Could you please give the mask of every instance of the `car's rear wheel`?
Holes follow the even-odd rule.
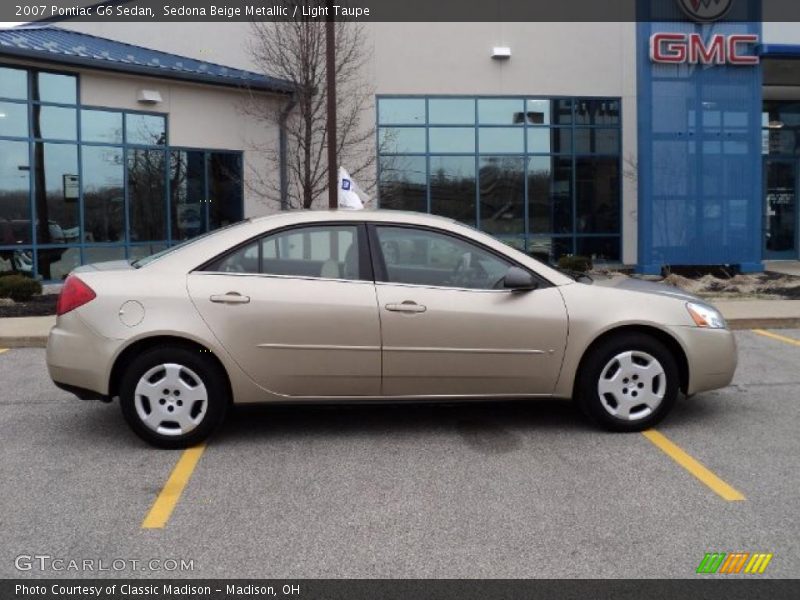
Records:
[[[144,440],[155,446],[165,448],[181,448],[190,446],[205,440],[224,420],[229,401],[227,381],[224,373],[217,363],[194,349],[178,346],[150,349],[136,357],[124,372],[120,387],[120,402],[124,417],[135,433]]]
[[[659,340],[647,335],[627,333],[608,338],[592,349],[583,361],[576,388],[577,395],[576,399],[583,411],[596,423],[607,429],[617,431],[641,431],[653,426],[664,418],[675,403],[679,390],[679,370],[674,356]]]

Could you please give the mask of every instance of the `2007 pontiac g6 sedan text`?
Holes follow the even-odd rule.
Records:
[[[145,259],[88,265],[75,270],[66,280],[58,302],[57,323],[48,337],[47,360],[53,382],[82,398],[119,399],[125,420],[141,438],[160,447],[181,447],[197,443],[220,426],[231,403],[453,400],[457,399],[572,398],[599,425],[615,431],[637,431],[653,426],[669,412],[680,391],[688,395],[729,385],[737,363],[735,340],[718,311],[695,297],[667,286],[633,279],[592,280],[553,269],[487,235],[444,218],[390,211],[303,211],[250,220],[211,233]]]

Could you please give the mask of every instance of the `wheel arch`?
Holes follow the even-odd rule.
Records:
[[[660,328],[651,325],[635,324],[618,326],[603,332],[594,339],[583,352],[576,371],[572,386],[572,396],[575,396],[578,380],[585,366],[586,360],[596,348],[610,339],[619,335],[631,333],[650,336],[663,344],[675,358],[679,372],[679,389],[685,394],[688,388],[690,374],[687,356],[683,346],[674,336]]]
[[[224,364],[211,349],[196,341],[184,337],[172,335],[155,335],[138,339],[122,350],[115,359],[111,371],[109,381],[109,398],[113,398],[119,395],[119,390],[125,367],[136,356],[152,348],[159,347],[176,346],[203,353],[206,357],[214,362],[225,376],[225,385],[227,386],[229,403],[233,401],[232,386],[230,376]]]

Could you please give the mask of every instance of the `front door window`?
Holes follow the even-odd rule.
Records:
[[[768,160],[766,164],[765,183],[766,192],[765,199],[765,258],[797,258],[797,224],[798,220],[797,205],[797,188],[796,165],[795,161]]]

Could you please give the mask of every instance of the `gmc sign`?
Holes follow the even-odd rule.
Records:
[[[752,54],[747,54],[745,50],[754,48],[759,42],[759,36],[755,34],[712,35],[706,42],[700,34],[666,33],[656,33],[650,37],[650,55],[652,62],[664,64],[747,65],[755,65],[759,63],[759,56]]]

